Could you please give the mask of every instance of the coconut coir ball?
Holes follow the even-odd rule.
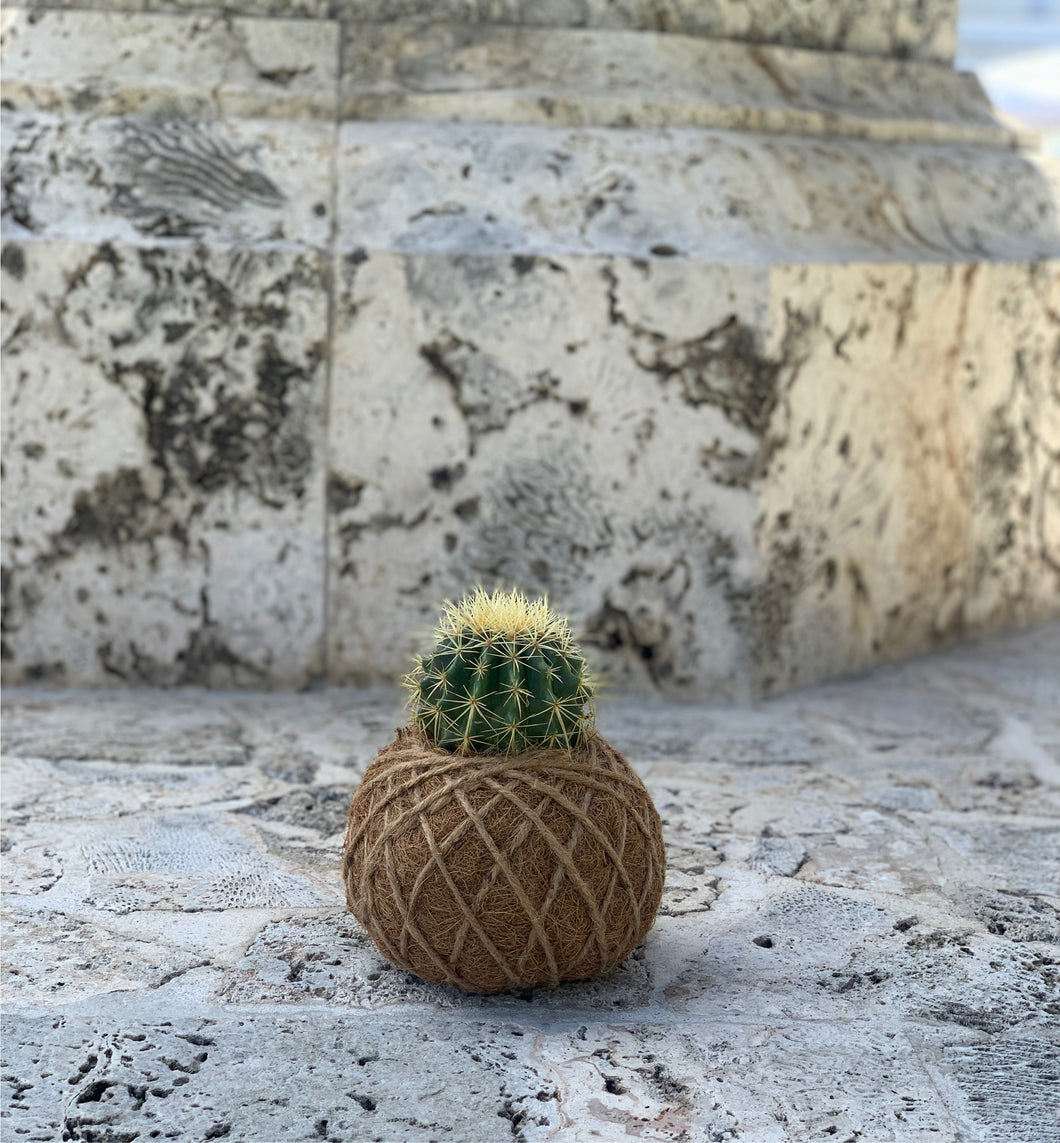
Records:
[[[642,942],[654,921],[664,884],[665,858],[659,815],[641,781],[622,756],[594,731],[569,750],[537,749],[521,753],[461,756],[437,748],[415,727],[403,729],[369,766],[350,806],[343,865],[348,906],[388,960],[426,980],[484,993],[585,979],[616,967]]]

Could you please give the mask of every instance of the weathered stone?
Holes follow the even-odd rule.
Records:
[[[327,307],[325,264],[313,251],[243,251],[202,247],[28,242],[8,246],[3,307],[7,331],[4,412],[5,665],[24,679],[221,684],[304,683],[322,672],[324,434]]]
[[[974,151],[958,144],[894,143],[885,147],[851,139],[808,140],[755,132],[574,129],[473,124],[382,124],[357,122],[340,127],[339,242],[344,252],[386,250],[518,257],[615,254],[662,265],[672,276],[696,260],[734,270],[758,263],[903,262],[1039,259],[1060,252],[1054,190],[1042,170],[1020,152],[1004,149]],[[982,180],[970,185],[963,173],[973,161]]]
[[[1053,1038],[987,1037],[972,1035],[938,1046],[938,1037],[925,1038],[938,1055],[931,1075],[947,1096],[951,1096],[973,1122],[968,1137],[986,1143],[1000,1135],[1017,1143],[1056,1143],[1060,1136],[1055,1107],[1054,1077],[1060,1068],[1060,1049]]]
[[[1060,402],[1054,385],[1060,242],[1055,187],[972,79],[947,68],[953,3],[679,3],[388,3],[264,2],[229,11],[9,9],[3,14],[5,355],[5,679],[303,686],[314,680],[386,682],[405,670],[442,598],[494,579],[550,594],[575,620],[599,668],[622,687],[688,696],[779,691],[975,634],[1056,616],[1060,591]],[[909,790],[880,794],[881,806],[911,806]]]
[[[338,806],[401,714],[396,694],[334,691],[297,695],[144,691],[110,694],[11,688],[5,693],[3,834],[5,897],[4,1131],[18,1137],[176,1138],[477,1140],[502,1136],[579,1143],[591,1132],[664,1141],[680,1135],[801,1143],[835,1135],[901,1143],[1057,1139],[1052,1097],[1060,998],[1060,903],[1053,882],[1060,813],[1042,814],[1060,791],[1060,775],[1048,771],[1030,788],[1027,767],[1060,739],[1055,689],[1060,629],[1053,626],[745,708],[629,701],[605,707],[600,725],[630,753],[663,817],[669,866],[662,912],[645,945],[615,972],[595,981],[487,998],[426,984],[387,964],[343,907]]]
[[[671,127],[688,126],[843,136],[890,141],[935,141],[1011,145],[1018,136],[998,121],[975,78],[934,64],[878,59],[643,32],[597,32],[507,28],[487,25],[411,22],[391,24],[353,24],[347,28],[343,75],[343,113],[349,118],[534,123],[552,126]]]
[[[258,248],[292,244],[322,247],[327,241],[331,216],[329,166],[335,125],[314,121],[191,118],[171,108],[155,116],[66,116],[34,111],[7,113],[3,141],[8,233],[13,240],[83,241],[86,233],[101,241],[154,243],[163,238],[254,243]]]
[[[755,871],[763,874],[791,877],[801,868],[807,857],[805,846],[796,839],[775,836],[770,832],[764,832],[756,841],[747,859],[749,867]]]
[[[0,16],[5,66],[3,85],[5,109],[118,115],[178,113],[193,117],[238,116],[250,119],[269,116],[324,117],[334,114],[338,58],[338,25],[328,21],[259,20],[234,18],[209,13],[185,16],[136,13],[36,11],[12,7]]]
[[[331,389],[332,511],[330,674],[362,681],[401,671],[439,599],[474,581],[512,581],[549,594],[567,610],[605,671],[624,686],[692,693],[785,689],[965,634],[1049,617],[1060,591],[1049,541],[1054,513],[1052,446],[1044,438],[1053,410],[1051,349],[1060,277],[1051,267],[760,266],[539,256],[394,255],[360,251],[340,258],[334,382]],[[998,431],[1011,444],[1011,488],[998,497],[992,456]],[[938,343],[939,327],[955,329],[953,342]],[[1040,422],[1021,410],[1045,410]],[[395,380],[380,390],[380,372]]]
[[[936,0],[928,5],[919,0],[897,0],[885,6],[866,0],[803,0],[796,11],[783,0],[235,0],[226,4],[224,10],[252,17],[274,16],[333,17],[356,23],[406,20],[508,25],[551,28],[574,27],[657,31],[731,39],[781,43],[810,48],[949,61],[955,48],[956,0]],[[174,12],[218,9],[213,0],[80,0],[36,0],[28,6],[36,9],[95,8],[114,10]]]

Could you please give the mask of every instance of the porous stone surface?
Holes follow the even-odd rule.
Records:
[[[411,20],[556,28],[579,27],[624,30],[646,30],[759,42],[770,42],[825,50],[949,61],[954,54],[957,0],[890,0],[886,5],[869,0],[801,0],[796,8],[787,0],[228,0],[223,5],[214,0],[35,0],[26,6],[35,9],[97,9],[139,12],[224,12],[254,17],[334,18],[353,23]]]
[[[999,123],[974,76],[931,63],[878,58],[654,33],[511,28],[479,24],[409,23],[351,24],[346,27],[342,82],[344,115],[355,119],[444,120],[614,126],[690,126],[769,130],[878,138],[951,139],[1005,145],[1018,137],[1010,127]]]
[[[205,15],[191,16],[103,12],[33,12],[13,7],[0,14],[5,68],[3,87],[6,108],[31,107],[40,110],[103,114],[168,113],[246,117],[273,116],[312,117],[333,114],[338,57],[338,27],[333,21],[305,22],[280,19],[259,20]]]
[[[340,127],[338,200],[340,247],[416,252],[625,255],[638,260],[683,259],[741,266],[749,263],[950,262],[1045,260],[1058,253],[1056,190],[1041,168],[1019,151],[924,143],[895,143],[884,147],[853,139],[814,140],[810,162],[806,140],[780,135],[670,128],[664,131],[436,124],[346,122]],[[964,173],[973,162],[981,177],[971,184]]]
[[[5,524],[6,649],[26,679],[91,678],[159,683],[303,683],[323,671],[323,542],[325,390],[322,360],[327,318],[326,266],[314,251],[26,243],[6,248],[7,369],[4,386]]]
[[[916,650],[960,633],[1029,623],[1054,613],[1060,593],[1058,466],[1060,413],[1054,359],[1060,276],[1051,269],[1013,265],[784,267],[550,257],[397,256],[359,251],[341,259],[331,406],[330,672],[354,680],[400,671],[430,626],[435,600],[474,582],[512,581],[562,601],[595,659],[613,682],[629,689],[683,693],[782,689]],[[938,329],[954,329],[953,341],[940,344]],[[380,390],[380,371],[395,380]]]
[[[431,9],[399,4],[180,12],[5,9],[3,15],[4,679],[20,682],[305,686],[316,679],[377,685],[404,671],[443,597],[496,581],[547,593],[572,616],[600,671],[625,688],[687,696],[771,692],[1060,612],[1060,394],[1056,386],[1060,236],[1056,188],[971,80],[937,61],[952,5],[772,4],[578,5],[456,4]]]
[[[394,692],[337,690],[290,696],[193,690],[98,692],[9,688],[4,700],[3,857],[6,976],[2,1074],[4,1135],[24,1139],[453,1140],[711,1139],[763,1143],[862,1138],[885,1143],[1056,1143],[1060,1136],[1055,1097],[1060,1049],[1060,627],[1053,625],[748,707],[634,701],[604,705],[599,725],[641,774],[663,817],[669,863],[662,911],[646,942],[621,968],[596,981],[496,997],[476,997],[424,983],[387,965],[344,909],[339,859],[346,804],[362,772],[402,716]]]

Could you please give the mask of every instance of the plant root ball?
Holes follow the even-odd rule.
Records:
[[[615,969],[644,938],[655,920],[664,882],[665,856],[659,816],[641,780],[619,753],[595,732],[571,751],[537,750],[519,754],[460,757],[436,748],[413,728],[406,728],[373,760],[350,804],[343,865],[348,906],[388,960],[426,980],[485,994],[586,978]]]

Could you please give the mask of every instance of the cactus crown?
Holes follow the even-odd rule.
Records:
[[[414,669],[405,679],[413,722],[438,747],[459,754],[517,753],[536,748],[569,749],[579,743],[592,726],[594,685],[565,619],[549,608],[546,600],[529,600],[519,591],[487,593],[480,588],[459,603],[446,603],[432,653],[418,658]]]

